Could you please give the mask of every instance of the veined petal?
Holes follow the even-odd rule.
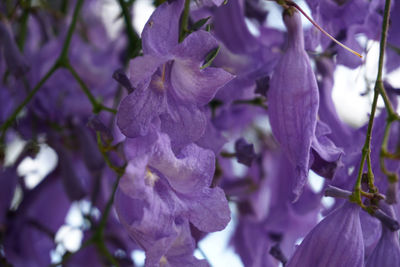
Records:
[[[193,237],[192,237],[188,221],[186,220],[178,225],[179,229],[179,235],[176,239],[173,244],[170,248],[167,253],[160,262],[161,267],[205,267],[209,266],[205,260],[199,260],[194,257],[193,253],[195,249],[195,245]]]
[[[222,69],[218,68],[208,67],[204,69],[200,69],[201,61],[192,61],[192,59],[182,58],[176,58],[172,67],[171,74],[171,83],[175,93],[181,100],[197,104],[201,106],[207,104],[214,97],[218,90],[235,77]]]
[[[311,266],[316,267],[324,267],[328,266],[343,267],[362,267],[364,262],[364,246],[359,214],[360,207],[347,201],[344,205],[334,211],[322,220],[305,238],[297,249],[292,257],[286,266],[289,267],[307,267]]]
[[[140,57],[137,57],[130,61],[129,77],[133,87],[138,88],[144,88],[148,87],[153,75],[160,66],[166,62],[169,58],[151,55],[145,55]]]
[[[146,253],[146,263],[152,266],[150,263],[158,263],[160,259],[167,251],[177,237],[177,230],[174,226],[173,206],[168,205],[172,202],[165,202],[159,194],[155,192],[155,191],[148,195],[148,198],[143,200],[141,199],[132,198],[124,193],[120,190],[117,190],[116,199],[116,208],[119,219],[126,229],[131,237],[143,248]]]
[[[159,115],[163,110],[165,106],[165,93],[149,88],[135,90],[135,91],[123,99],[119,108],[118,114],[117,123],[122,133],[128,137],[132,138],[146,135],[149,130],[151,121]]]
[[[211,183],[214,172],[215,166],[214,167],[215,160],[213,152],[209,150],[201,148],[194,144],[191,144],[182,149],[180,156],[176,157],[171,148],[170,138],[165,134],[160,134],[159,138],[154,147],[154,152],[150,158],[149,163],[152,167],[163,173],[171,186],[174,190],[182,194],[191,194],[200,190],[205,187],[209,187]]]
[[[284,16],[285,23],[288,29],[288,48],[278,64],[272,77],[270,83],[270,89],[268,95],[268,109],[272,130],[283,151],[291,162],[297,174],[297,183],[293,189],[294,193],[299,196],[306,181],[309,165],[309,154],[311,145],[311,141],[315,132],[319,100],[317,83],[307,55],[304,49],[304,40],[301,25],[300,15],[296,11],[292,17],[288,16]]]
[[[222,6],[217,9],[213,18],[214,26],[216,34],[219,38],[228,48],[230,50],[235,53],[244,53],[248,52],[253,51],[257,48],[257,44],[256,39],[250,32],[246,24],[244,15],[244,11],[240,1],[233,0]]]
[[[230,212],[227,200],[224,192],[220,187],[213,188],[209,188],[205,187],[200,191],[192,193],[192,196],[183,198],[188,203],[189,211],[189,220],[200,230],[206,232],[210,232],[223,230],[230,221]]]
[[[183,8],[184,0],[178,0],[171,3],[166,2],[158,7],[151,16],[147,22],[143,30],[142,35],[142,46],[144,54],[162,55],[166,55],[170,50],[178,44],[179,32],[179,24],[180,18]]]
[[[385,267],[400,266],[400,252],[399,235],[399,231],[395,231],[393,232],[383,225],[382,226],[382,234],[378,243],[374,249],[369,257],[366,263],[366,267],[372,267],[376,266]],[[392,206],[385,204],[381,204],[385,212],[390,216],[395,219],[396,218],[395,213]]]
[[[173,149],[176,153],[178,151],[188,144],[196,141],[204,134],[207,123],[207,119],[205,113],[199,108],[197,106],[189,105],[174,99],[174,97],[168,97],[168,111],[159,115],[162,122],[161,126],[161,130],[166,133],[170,136]]]
[[[315,135],[312,141],[312,148],[313,162],[311,168],[318,174],[328,179],[333,179],[337,168],[341,165],[340,159],[343,154],[343,150],[336,147],[335,145],[326,135],[330,133],[329,127],[322,122],[318,121]]]
[[[189,35],[179,44],[170,51],[172,55],[177,58],[183,58],[190,59],[197,63],[200,66],[209,52],[213,49],[218,48],[218,43],[211,33],[201,30],[199,30]]]

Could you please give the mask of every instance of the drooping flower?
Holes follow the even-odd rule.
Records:
[[[20,76],[26,73],[29,69],[28,65],[25,58],[23,56],[14,40],[14,37],[11,30],[11,27],[7,21],[0,19],[0,56],[4,57],[7,64],[9,70],[12,74],[16,76]]]
[[[219,88],[234,77],[221,69],[209,67],[202,69],[202,65],[209,53],[219,45],[209,32],[201,31],[196,31],[185,38],[182,43],[178,43],[179,31],[179,18],[183,8],[183,1],[179,0],[171,3],[165,3],[157,8],[147,23],[142,34],[144,56],[136,58],[130,62],[130,79],[136,90],[125,98],[121,103],[118,114],[118,125],[123,133],[128,137],[133,138],[146,135],[156,120],[160,121],[161,131],[166,133],[170,136],[174,151],[178,151],[184,146],[199,139],[205,132],[207,120],[203,107],[212,99]]]
[[[323,267],[327,266],[344,267],[361,267],[364,263],[364,248],[362,232],[359,215],[360,207],[347,201],[344,205],[334,211],[321,221],[305,238],[296,250],[286,266],[289,267],[304,267],[308,266]]]
[[[304,43],[303,32],[299,13],[295,12],[291,15],[288,14],[284,15],[284,21],[288,31],[288,47],[278,64],[274,72],[270,82],[270,87],[268,95],[268,111],[271,125],[274,135],[280,144],[283,151],[287,156],[295,170],[297,179],[297,185],[293,188],[295,195],[299,196],[306,181],[308,174],[311,142],[316,129],[318,105],[319,104],[318,89],[315,77],[310,65],[309,59],[304,49]]]
[[[210,188],[214,171],[214,155],[211,150],[202,149],[193,143],[183,148],[178,156],[173,153],[168,135],[161,133],[153,133],[148,136],[126,140],[126,152],[129,163],[125,174],[121,181],[116,201],[119,218],[131,236],[146,252],[146,265],[151,266],[170,259],[168,255],[175,255],[174,249],[180,250],[183,245],[178,242],[192,239],[191,235],[183,237],[189,222],[201,231],[208,232],[222,230],[230,220],[230,213],[224,192],[218,187]],[[185,255],[190,256],[186,251]]]
[[[398,231],[392,231],[382,224],[382,233],[378,243],[368,258],[366,263],[366,267],[370,267],[379,266],[383,267],[400,266],[400,252],[399,235]],[[394,208],[384,203],[380,205],[382,209],[383,206],[385,212],[387,212],[391,217],[395,218],[395,214],[393,209]]]

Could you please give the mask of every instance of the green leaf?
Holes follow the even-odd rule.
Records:
[[[220,47],[218,47],[214,49],[209,52],[205,59],[205,63],[203,65],[200,69],[204,69],[210,66],[218,54],[220,49]]]
[[[388,47],[398,54],[400,55],[400,48],[396,46],[389,43],[388,42]]]
[[[211,17],[211,16],[204,18],[199,20],[192,25],[191,30],[191,31],[195,31],[199,30],[202,26],[206,24],[207,22]]]

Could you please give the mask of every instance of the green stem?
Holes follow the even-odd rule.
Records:
[[[91,103],[93,107],[93,110],[95,114],[98,114],[101,109],[98,104],[96,99],[92,93],[91,94],[90,90],[82,79],[76,71],[69,62],[67,63],[65,63],[64,67],[72,74],[75,79],[79,84],[82,89],[88,98]]]
[[[74,10],[71,24],[69,27],[67,34],[59,59],[61,61],[67,60],[68,54],[68,52],[70,45],[73,33],[75,29],[79,13],[84,1],[85,0],[78,0]]]
[[[398,178],[397,174],[388,170],[385,165],[385,158],[387,158],[391,155],[388,151],[388,142],[390,133],[390,129],[393,122],[393,120],[389,120],[389,116],[385,127],[384,135],[381,148],[380,156],[379,161],[380,159],[380,163],[381,171],[387,176],[389,184],[390,183],[394,183],[398,182]],[[392,158],[395,159],[397,158]]]
[[[138,35],[135,31],[132,25],[132,20],[131,15],[127,6],[124,0],[118,0],[120,6],[122,11],[126,27],[127,34],[129,41],[129,50],[128,48],[129,53],[129,57],[132,58],[136,57],[138,55],[141,48],[141,43],[140,39]]]
[[[18,115],[22,110],[31,100],[37,92],[42,86],[51,76],[59,67],[59,66],[56,62],[51,68],[32,90],[29,93],[23,101],[14,111],[3,124],[0,129],[1,129],[1,133],[0,142],[4,141],[5,134],[7,130],[13,123]]]
[[[380,81],[377,86],[378,90],[382,97],[385,105],[386,110],[388,114],[388,120],[400,120],[400,116],[395,111],[384,87],[384,85],[382,81]]]
[[[384,17],[382,25],[382,30],[380,44],[380,48],[378,70],[377,77],[374,89],[374,93],[370,116],[369,119],[366,138],[362,151],[362,155],[357,180],[354,187],[354,191],[350,199],[355,202],[361,206],[363,206],[361,198],[361,182],[364,166],[365,160],[367,160],[368,168],[368,177],[369,181],[370,189],[375,188],[374,184],[373,177],[372,169],[370,160],[371,146],[371,140],[373,124],[376,111],[379,94],[386,95],[386,93],[383,87],[382,76],[383,76],[384,56],[387,39],[387,35],[389,23],[390,11],[391,0],[386,0],[385,5]]]
[[[384,101],[389,117],[393,117],[397,120],[400,120],[399,116],[394,110],[385,89],[383,84],[383,80],[382,75],[383,77],[384,56],[387,43],[387,37],[389,25],[390,17],[390,12],[391,0],[386,0],[385,5],[384,15],[382,27],[380,46],[379,60],[378,67],[378,72],[375,87],[381,95]]]
[[[189,18],[190,6],[190,0],[185,0],[185,4],[181,22],[180,27],[180,31],[179,42],[181,42],[184,40],[186,33],[188,33],[189,32],[188,27]]]
[[[117,180],[115,182],[113,186],[112,193],[107,203],[102,217],[100,221],[99,228],[102,232],[104,230],[107,218],[108,218],[110,212],[114,201],[115,195],[117,189],[122,176],[118,174]]]
[[[374,193],[378,192],[377,191],[377,189],[374,183],[374,175],[372,171],[372,167],[371,158],[370,152],[368,153],[367,154],[367,166],[368,170],[367,174],[368,182],[369,192]]]
[[[1,132],[0,141],[1,144],[4,140],[5,134],[7,130],[13,123],[20,112],[32,99],[38,91],[43,85],[52,75],[57,69],[61,67],[68,62],[68,51],[70,44],[73,32],[75,28],[79,12],[81,7],[83,3],[83,0],[78,0],[74,10],[73,17],[72,21],[69,27],[67,36],[64,43],[61,54],[60,55],[56,62],[26,97],[23,101],[14,111],[3,124],[0,128]]]
[[[27,30],[27,25],[29,17],[31,0],[28,0],[27,3],[26,7],[24,9],[22,16],[20,26],[21,24],[21,30],[20,30],[17,42],[20,51],[23,51],[24,49],[25,42]]]
[[[65,15],[67,13],[68,7],[68,0],[62,0],[61,7],[61,13]]]
[[[114,171],[118,176],[122,176],[124,174],[125,170],[125,166],[120,167],[113,164],[112,163],[107,154],[107,150],[103,145],[100,132],[97,131],[96,134],[98,147],[108,167]]]
[[[76,71],[69,62],[64,62],[63,67],[64,67],[72,74],[76,81],[77,81],[91,103],[93,107],[93,113],[97,114],[102,110],[103,110],[116,114],[117,111],[111,108],[109,108],[97,102],[96,98],[94,96],[90,91],[88,87]]]
[[[110,263],[115,267],[119,267],[120,266],[116,259],[113,256],[109,251],[105,244],[103,240],[99,240],[102,242],[96,242],[96,247],[100,255],[101,255],[106,258],[109,262]]]
[[[116,182],[114,184],[113,188],[112,193],[107,203],[103,213],[99,224],[96,231],[93,236],[92,239],[95,244],[98,251],[100,255],[103,255],[111,264],[115,266],[119,266],[118,262],[117,262],[113,256],[109,251],[104,241],[104,231],[109,214],[110,214],[111,208],[114,202],[115,194],[119,184],[120,178],[121,180],[122,175],[118,175]]]

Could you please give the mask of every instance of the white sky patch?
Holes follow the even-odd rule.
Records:
[[[377,73],[377,62],[379,55],[379,46],[378,42],[371,42],[368,43],[368,52],[365,56],[365,64],[358,68],[352,69],[339,65],[336,69],[334,76],[334,85],[332,97],[338,112],[339,117],[344,121],[354,126],[358,127],[367,122],[371,107],[372,99],[372,95],[368,96],[362,96],[361,94],[365,92],[369,86],[373,91],[373,88]],[[383,107],[383,103],[382,99],[378,99],[378,107]],[[353,56],[350,53],[349,56]]]
[[[146,23],[155,9],[156,8],[152,5],[152,1],[146,0],[136,0],[134,4],[133,11],[134,9],[133,20],[133,24],[136,31],[141,34]]]
[[[232,235],[236,226],[236,208],[234,204],[230,204],[231,214],[232,218],[230,222],[224,230],[207,235],[204,239],[200,241],[198,245],[202,250],[210,262],[210,265],[216,267],[224,266],[235,267],[242,267],[243,265],[238,255],[234,252],[233,248],[229,246],[229,242]]]
[[[23,140],[18,137],[17,137],[14,139],[9,143],[7,143],[5,154],[5,159],[4,166],[10,166],[15,162],[22,151],[26,143],[27,142]]]
[[[79,227],[83,225],[84,219],[82,215],[80,207],[78,202],[73,202],[75,203],[72,203],[68,213],[66,217],[66,224],[67,224],[72,227]]]
[[[326,209],[328,209],[332,207],[335,203],[335,199],[332,197],[323,197],[321,201],[321,202]]]
[[[30,189],[34,188],[37,184],[41,182],[57,165],[58,157],[55,151],[50,147],[46,144],[40,144],[40,150],[35,159],[28,157],[23,160],[18,167],[17,171],[20,176],[24,176],[26,186]]]
[[[140,250],[135,250],[131,252],[131,257],[133,260],[139,267],[144,266],[146,255],[145,257],[145,252]]]
[[[108,0],[101,3],[99,8],[101,17],[104,21],[104,24],[109,35],[111,39],[114,39],[118,37],[119,33],[120,30],[123,25],[124,22],[122,18],[121,19],[117,19],[119,14],[121,13],[121,10],[116,0]]]
[[[400,68],[398,68],[398,69],[394,71],[389,74],[384,76],[387,81],[395,88],[400,88]]]
[[[257,37],[260,36],[260,31],[257,25],[254,24],[250,19],[246,18],[245,17],[245,22],[247,27],[252,35],[257,36]]]
[[[324,183],[324,178],[320,176],[311,170],[309,171],[308,180],[309,184],[311,188],[314,193],[318,193],[322,190]]]
[[[80,248],[82,239],[83,239],[83,232],[78,228],[67,225],[62,225],[58,231],[57,231],[55,239],[56,242],[62,244],[68,251],[73,252],[77,251]]]
[[[302,242],[304,238],[299,238],[295,241],[294,245],[295,243],[295,246],[300,245]]]
[[[267,25],[273,28],[281,30],[285,30],[285,26],[283,21],[282,18],[282,10],[283,10],[276,2],[270,1],[264,1],[264,5],[266,6],[269,11],[267,19]],[[296,1],[296,2],[305,13],[311,17],[311,11],[308,6],[304,0],[300,0],[302,1]],[[303,27],[304,30],[309,28],[313,25],[301,14],[301,18]]]

